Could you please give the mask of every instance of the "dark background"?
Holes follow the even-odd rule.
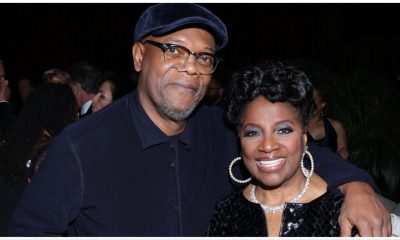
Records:
[[[266,58],[281,59],[296,57],[315,59],[333,70],[342,68],[343,62],[337,58],[345,49],[361,39],[368,37],[390,38],[399,34],[399,20],[400,4],[293,4],[287,3],[283,4],[261,3],[252,4],[236,3],[203,4],[219,16],[226,24],[229,31],[230,41],[227,48],[220,53],[225,66],[231,68]],[[123,74],[133,71],[131,56],[132,39],[135,23],[142,11],[151,4],[124,4],[91,3],[83,4],[76,3],[4,4],[0,5],[0,57],[5,63],[8,79],[12,81],[22,77],[28,77],[38,81],[45,70],[56,67],[67,69],[73,63],[79,60],[86,60],[93,63],[103,70],[110,69]]]
[[[400,202],[400,127],[400,93],[400,4],[359,3],[355,4],[334,3],[326,4],[286,3],[282,4],[262,3],[253,4],[235,3],[209,3],[203,4],[217,15],[227,24],[230,40],[227,47],[218,54],[224,59],[219,69],[233,70],[241,66],[264,59],[287,60],[297,63],[304,70],[312,72],[315,78],[324,82],[328,98],[327,116],[332,116],[342,122],[347,134],[350,156],[349,161],[368,171],[375,179],[379,193],[397,202]],[[43,72],[48,69],[57,67],[67,70],[75,61],[86,60],[98,66],[102,71],[111,70],[125,76],[133,72],[131,49],[135,23],[143,11],[150,5],[141,3],[123,4],[94,3],[86,4],[75,3],[7,4],[2,3],[0,7],[0,57],[4,62],[7,73],[6,78],[10,80],[13,96],[18,96],[16,92],[16,82],[19,78],[28,77],[39,83]]]

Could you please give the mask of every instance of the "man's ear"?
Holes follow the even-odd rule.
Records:
[[[144,51],[144,49],[143,45],[137,42],[133,45],[132,49],[132,53],[134,65],[135,70],[138,72],[140,72],[142,67],[142,63]]]

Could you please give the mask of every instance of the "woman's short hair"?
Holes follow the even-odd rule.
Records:
[[[306,126],[311,116],[313,109],[313,90],[312,85],[305,73],[286,63],[277,61],[266,61],[261,63],[247,67],[234,73],[230,84],[226,88],[225,103],[226,109],[225,114],[229,123],[239,130],[242,120],[242,115],[247,105],[252,101],[259,96],[263,96],[273,103],[278,102],[282,102],[287,103],[292,106],[299,115],[304,128]]]

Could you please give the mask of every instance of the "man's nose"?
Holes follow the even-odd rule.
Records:
[[[187,59],[187,61],[183,64],[179,66],[178,65],[178,70],[181,71],[185,71],[189,74],[194,74],[198,73],[197,66],[197,59],[195,55],[190,54]]]

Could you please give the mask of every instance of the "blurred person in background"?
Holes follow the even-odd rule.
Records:
[[[42,78],[43,81],[45,82],[49,82],[65,84],[67,83],[67,79],[69,78],[69,73],[61,69],[57,68],[54,68],[47,70],[43,73]]]
[[[34,88],[34,85],[32,80],[28,78],[22,78],[18,80],[18,93],[22,101],[25,102],[26,98],[27,98]]]
[[[222,99],[224,93],[224,89],[231,76],[231,72],[227,69],[226,68],[222,68],[216,70],[211,79],[204,97],[202,101],[204,103],[210,106],[214,106],[223,107]]]
[[[111,73],[109,74],[104,74],[104,80],[97,93],[92,100],[92,112],[96,112],[102,109],[110,104],[117,99],[124,95],[122,89],[121,83],[117,75]]]
[[[9,84],[8,80],[5,79],[5,74],[6,74],[4,66],[2,61],[0,58],[0,146],[5,137],[9,132],[11,128],[14,123],[16,118],[11,105],[9,102],[11,94],[11,92],[8,84]]]
[[[10,101],[13,107],[15,113],[18,115],[22,108],[28,96],[34,88],[34,83],[32,79],[28,78],[19,78],[17,82],[17,94],[13,94],[11,97]]]
[[[49,83],[43,83],[33,90],[31,94],[27,97],[26,102],[20,112],[13,127],[3,143],[0,147],[0,185],[1,189],[0,208],[0,235],[5,235],[9,219],[22,191],[26,184],[30,183],[35,172],[38,171],[39,165],[45,154],[46,147],[51,138],[60,133],[63,128],[77,119],[77,105],[72,91],[68,85]]]
[[[338,154],[343,159],[347,160],[349,156],[346,133],[344,128],[340,121],[330,118],[324,115],[324,111],[327,105],[326,99],[325,94],[326,96],[325,90],[321,83],[315,79],[312,81],[314,89],[313,93],[313,97],[315,105],[315,110],[312,117],[309,122],[308,127],[308,140],[316,142],[320,146],[324,147],[328,147],[334,152]]]
[[[93,112],[92,111],[92,99],[97,93],[102,83],[102,74],[94,65],[89,63],[85,61],[81,61],[74,64],[71,68],[70,72],[70,76],[68,79],[68,83],[71,87],[76,98],[77,103],[79,108],[79,114],[80,118],[82,118]]]

